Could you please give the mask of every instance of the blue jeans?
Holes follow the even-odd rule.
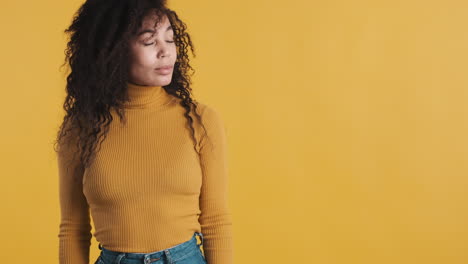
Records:
[[[205,257],[200,247],[203,245],[203,234],[200,232],[195,232],[191,239],[187,241],[172,247],[158,251],[146,253],[131,253],[111,251],[103,247],[99,244],[99,248],[101,249],[101,253],[94,264],[173,264],[207,264]],[[200,244],[197,243],[196,235],[200,236]]]

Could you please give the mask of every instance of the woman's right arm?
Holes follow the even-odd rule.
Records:
[[[74,159],[73,155],[76,150],[73,145],[60,145],[57,154],[59,185],[60,217],[59,235],[59,264],[89,264],[89,254],[92,236],[91,231],[89,209],[87,201],[83,193],[82,182],[83,168],[77,160],[78,154]]]

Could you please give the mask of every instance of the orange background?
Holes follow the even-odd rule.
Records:
[[[239,1],[177,0],[168,3],[187,24],[194,41],[197,55],[192,64],[196,70],[193,85],[195,97],[218,109],[226,122],[229,144],[230,182],[230,200],[234,222],[235,262],[239,264],[276,263],[352,264],[468,263],[468,77],[468,1],[347,1],[343,0],[299,1]],[[57,167],[52,145],[63,111],[65,77],[58,67],[63,62],[66,39],[63,32],[82,1],[5,1],[0,11],[2,95],[0,107],[2,175],[1,210],[2,214],[1,259],[3,263],[57,263],[59,215]],[[90,264],[98,255],[97,242],[93,239]]]

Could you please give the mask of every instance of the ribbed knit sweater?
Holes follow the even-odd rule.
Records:
[[[127,83],[130,101],[125,103],[127,122],[123,123],[112,109],[113,120],[106,138],[102,143],[91,166],[85,169],[78,161],[78,155],[73,156],[77,149],[73,142],[77,137],[73,135],[59,144],[59,149],[57,153],[61,218],[59,232],[59,264],[88,264],[91,241],[91,218],[95,228],[94,236],[102,246],[113,251],[143,253],[158,251],[184,242],[190,239],[195,231],[204,233],[204,243],[203,250],[208,264],[233,264],[232,221],[228,203],[228,178],[226,130],[220,115],[215,109],[198,101],[198,107],[208,136],[196,120],[195,114],[191,114],[197,140],[196,148],[200,153],[195,152],[192,131],[184,115],[185,109],[179,103],[181,99],[169,94],[160,86],[144,86]]]

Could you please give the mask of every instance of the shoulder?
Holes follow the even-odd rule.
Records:
[[[204,102],[197,99],[193,99],[192,101],[196,106],[197,107],[192,107],[192,111],[190,115],[193,119],[195,117],[194,115],[195,113],[199,115],[201,117],[207,119],[219,118],[221,117],[219,111],[214,107]],[[181,105],[182,99],[178,98],[175,97],[175,101],[177,101],[177,105]]]
[[[214,147],[214,149],[217,149],[217,146],[223,146],[225,145],[227,130],[221,114],[219,110],[215,107],[211,105],[201,102],[197,102],[197,112],[200,114],[202,125],[204,129],[201,129],[201,141],[200,143],[202,151],[208,143]]]
[[[221,114],[217,108],[213,106],[203,102],[197,101],[197,113],[201,116],[203,124],[211,127],[215,127],[224,126],[223,118]]]

